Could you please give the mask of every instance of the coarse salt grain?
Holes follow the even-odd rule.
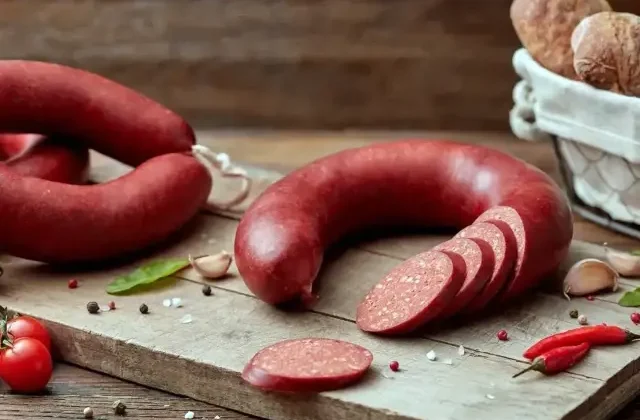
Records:
[[[164,299],[163,302],[163,306],[168,307],[172,306],[171,305],[171,299]]]
[[[436,360],[436,353],[432,350],[427,353],[427,358],[431,361],[432,361]]]
[[[214,420],[220,420],[220,416],[216,415],[214,418]]]
[[[458,355],[463,356],[465,353],[465,349],[461,344],[458,349]]]
[[[194,412],[190,411],[188,411],[184,416],[185,419],[193,419],[195,415]]]
[[[172,298],[171,301],[172,306],[177,307],[183,307],[181,298],[177,297],[174,298]]]
[[[453,364],[452,359],[445,359],[444,361],[443,359],[443,363],[448,365],[452,365]]]
[[[189,314],[185,314],[180,320],[180,322],[184,324],[191,323],[193,320],[192,316]]]
[[[492,400],[495,399],[495,398],[496,397],[491,394],[486,394],[486,396],[487,398]]]

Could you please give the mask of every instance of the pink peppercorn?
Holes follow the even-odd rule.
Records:
[[[77,288],[78,286],[78,281],[75,279],[70,279],[68,282],[68,288],[73,289]]]
[[[590,295],[589,294],[586,298],[587,300],[592,301],[594,300],[594,296]]]
[[[109,303],[108,301],[108,306],[110,310],[115,310],[116,308],[115,302],[114,301],[110,301]]]
[[[503,329],[503,330],[498,331],[497,336],[498,339],[502,341],[506,341],[508,339],[508,335],[506,330]]]
[[[394,361],[390,362],[389,366],[392,371],[397,372],[399,369],[399,362],[397,361]]]
[[[630,317],[631,321],[635,324],[639,324],[640,322],[640,313],[636,312],[635,312],[630,315]]]

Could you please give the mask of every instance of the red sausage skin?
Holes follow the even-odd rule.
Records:
[[[154,101],[124,86],[93,73],[57,64],[33,61],[13,60],[0,60],[0,132],[35,133],[56,137],[74,139],[86,146],[131,166],[136,166],[153,157],[169,153],[188,152],[195,141],[194,131],[183,118]]]
[[[27,259],[49,263],[65,263],[102,260],[122,256],[142,249],[164,239],[191,219],[206,201],[213,183],[207,169],[193,157],[182,154],[167,154],[149,160],[131,172],[110,182],[96,185],[69,185],[18,175],[6,166],[0,165],[0,236],[0,248],[8,254]]]
[[[263,301],[274,304],[308,296],[321,265],[325,248],[342,238],[345,234],[370,228],[392,225],[463,228],[477,220],[485,211],[498,206],[508,206],[523,218],[530,218],[526,223],[528,246],[522,250],[531,253],[525,257],[530,261],[526,275],[522,272],[510,282],[515,294],[523,293],[557,268],[567,254],[573,233],[572,215],[565,195],[552,179],[535,167],[500,151],[485,147],[451,141],[425,140],[406,140],[383,143],[342,151],[315,161],[291,173],[268,188],[247,210],[238,227],[235,240],[235,254],[237,267],[248,288]],[[496,209],[497,213],[510,212],[505,209]]]
[[[38,178],[68,184],[85,184],[88,178],[90,166],[89,152],[87,148],[58,141],[44,138],[43,136],[31,134],[0,134],[0,157],[10,160],[4,163],[19,175]]]

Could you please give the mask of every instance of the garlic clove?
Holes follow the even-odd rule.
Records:
[[[223,277],[227,272],[233,259],[229,253],[224,250],[216,254],[203,256],[202,257],[194,258],[189,254],[189,260],[194,270],[201,276],[205,278],[212,279]]]
[[[569,295],[578,296],[582,296],[592,294],[604,290],[617,291],[619,276],[616,270],[607,263],[597,259],[592,258],[588,258],[579,261],[574,264],[567,273],[564,279],[563,286],[563,294],[569,299]]]
[[[609,248],[605,245],[605,256],[610,265],[616,270],[619,275],[626,277],[640,277],[640,256],[625,252]]]

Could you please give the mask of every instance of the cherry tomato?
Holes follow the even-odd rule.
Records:
[[[34,393],[43,390],[51,379],[53,367],[52,357],[46,347],[39,341],[33,338],[27,337],[17,339],[13,341],[13,347],[3,348],[0,352],[0,378],[10,387],[12,391],[20,393]]]
[[[7,321],[7,330],[11,339],[15,340],[19,338],[31,337],[43,343],[49,352],[51,351],[51,342],[49,333],[41,323],[34,318],[27,316],[20,316]]]

